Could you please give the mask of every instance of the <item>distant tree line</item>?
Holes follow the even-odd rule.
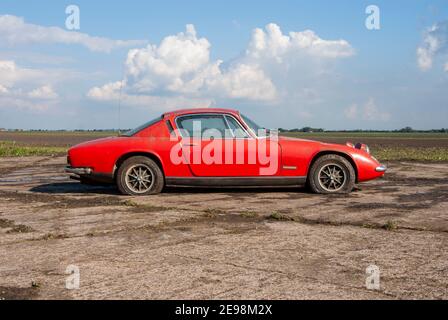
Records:
[[[299,132],[304,133],[327,132],[361,132],[372,133],[379,132],[377,133],[385,132],[408,133],[448,133],[448,128],[435,129],[423,130],[417,130],[410,127],[405,127],[400,129],[390,130],[365,130],[361,129],[347,130],[327,130],[320,128],[305,127],[301,128],[288,129],[280,128],[277,130],[280,132],[288,132],[295,133]]]
[[[315,132],[324,132],[325,130],[321,128],[314,128],[308,127],[304,127],[300,129],[299,128],[289,129],[279,128],[278,131],[281,132],[308,132],[306,133]]]

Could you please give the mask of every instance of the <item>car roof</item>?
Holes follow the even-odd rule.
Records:
[[[237,116],[239,116],[239,111],[233,109],[217,108],[196,108],[192,109],[183,109],[165,113],[163,116],[164,118],[174,116],[186,115],[191,114],[213,113],[226,113],[231,114]]]

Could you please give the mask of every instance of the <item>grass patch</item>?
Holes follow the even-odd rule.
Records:
[[[284,214],[277,212],[275,212],[273,213],[267,217],[268,220],[285,221],[295,221],[295,219]]]
[[[372,154],[381,161],[401,160],[410,161],[448,161],[448,148],[426,148],[404,147],[373,147],[372,150]]]
[[[219,215],[225,214],[226,212],[220,209],[208,208],[202,211],[205,213],[203,215],[204,217],[213,218]]]
[[[51,240],[55,240],[64,239],[68,238],[68,236],[64,234],[60,234],[48,233],[37,239],[38,240],[44,240],[46,241]]]
[[[34,231],[34,229],[28,226],[20,224],[21,225],[14,225],[11,230],[9,230],[8,229],[7,234],[20,233],[29,233]]]
[[[125,206],[132,207],[138,207],[139,205],[139,204],[132,200],[126,200],[121,203]]]
[[[122,201],[121,204],[127,207],[133,208],[133,212],[160,212],[165,211],[173,209],[169,207],[158,206],[154,206],[150,204],[145,204],[143,203],[141,204],[129,199],[129,200]]]
[[[255,212],[247,211],[248,212],[243,212],[239,215],[245,218],[253,218],[258,216],[259,215]]]
[[[397,229],[398,227],[396,223],[390,220],[386,222],[382,227],[384,229],[388,231],[392,231]]]
[[[36,156],[49,156],[62,155],[67,152],[67,148],[63,147],[49,147],[31,146],[27,146],[19,145],[14,142],[4,141],[0,141],[0,157],[13,157]]]

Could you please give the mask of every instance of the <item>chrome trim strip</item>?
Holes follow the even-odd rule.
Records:
[[[283,166],[282,168],[285,170],[295,170],[298,168],[295,166]]]
[[[377,167],[375,171],[378,172],[385,172],[387,171],[387,167],[384,165],[380,165],[382,166]]]
[[[80,175],[90,175],[92,173],[92,169],[90,168],[79,168],[65,167],[65,172]]]

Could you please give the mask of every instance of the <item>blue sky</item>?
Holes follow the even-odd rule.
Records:
[[[227,107],[239,109],[267,127],[293,127],[312,126],[333,129],[392,129],[407,126],[424,129],[448,127],[448,1],[289,1],[112,1],[42,1],[36,2],[3,0],[0,5],[0,127],[13,128],[73,129],[134,127],[166,111],[186,107]],[[373,4],[380,8],[380,30],[369,30],[365,27],[366,7]],[[66,29],[66,6],[76,4],[80,10],[80,30],[72,31]],[[118,101],[121,86],[121,116],[118,120]]]

